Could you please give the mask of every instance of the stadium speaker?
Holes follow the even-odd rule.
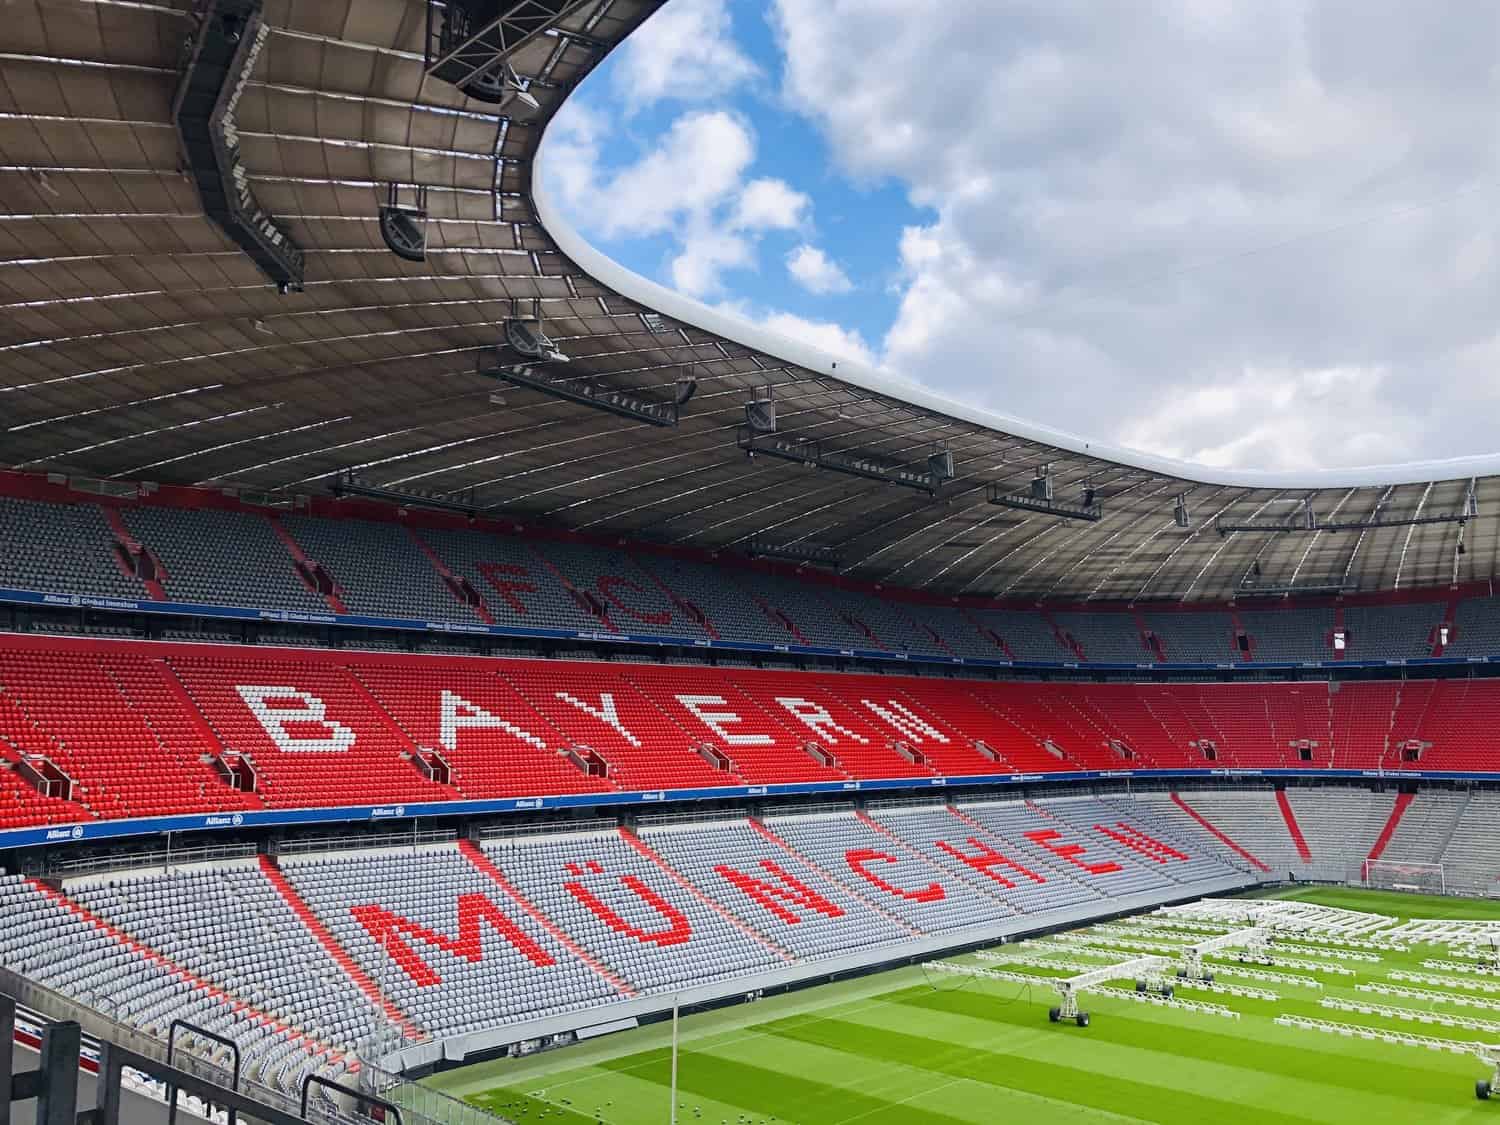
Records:
[[[425,229],[421,222],[425,220],[425,213],[408,211],[390,206],[381,206],[379,214],[380,233],[388,248],[398,256],[406,260],[420,262],[425,260]]]
[[[947,449],[935,452],[929,456],[928,461],[929,472],[935,481],[941,482],[953,479],[955,475],[955,465],[952,451]]]
[[[567,362],[568,358],[557,348],[536,323],[517,319],[508,319],[505,326],[507,344],[518,353],[530,359],[546,361]]]
[[[1174,508],[1174,522],[1177,527],[1186,528],[1190,526],[1190,516],[1185,494],[1178,494]]]
[[[745,403],[746,422],[751,431],[755,433],[769,434],[776,432],[776,415],[775,402],[771,400],[758,400]]]
[[[1031,482],[1029,491],[1033,499],[1044,502],[1051,502],[1053,498],[1053,490],[1052,481],[1045,469],[1035,476]]]
[[[540,108],[540,102],[524,88],[513,70],[503,63],[470,78],[460,86],[461,90],[470,97],[503,107],[514,101],[534,110]]]
[[[697,380],[692,378],[677,381],[675,401],[678,407],[686,405],[696,392],[698,388]]]

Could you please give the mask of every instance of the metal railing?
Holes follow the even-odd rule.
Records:
[[[366,1063],[361,1074],[362,1085],[373,1093],[398,1105],[407,1116],[409,1125],[516,1125],[511,1119],[499,1116],[433,1088],[413,1082],[373,1064]]]
[[[377,833],[353,835],[346,833],[339,835],[305,837],[291,840],[275,841],[272,847],[273,854],[282,855],[370,849],[411,847],[452,842],[459,837],[455,828],[416,830],[398,833]]]
[[[179,848],[164,847],[113,854],[78,857],[44,856],[40,863],[28,866],[25,873],[33,875],[69,877],[92,874],[101,874],[121,870],[217,862],[229,859],[253,859],[257,849],[253,843],[240,844],[224,844]]]

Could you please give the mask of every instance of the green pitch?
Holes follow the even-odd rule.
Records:
[[[1433,972],[1421,960],[1453,960],[1445,946],[1418,946],[1404,952],[1377,951],[1379,963],[1334,959],[1354,976],[1295,971],[1323,982],[1323,989],[1232,979],[1275,992],[1274,1001],[1179,990],[1178,996],[1221,1004],[1240,1013],[1233,1019],[1084,994],[1092,1026],[1050,1025],[1045,1014],[1056,995],[1045,986],[1046,967],[972,963],[1035,974],[1039,984],[997,982],[905,969],[685,1018],[680,1027],[678,1122],[825,1125],[937,1125],[1114,1121],[1181,1123],[1395,1123],[1500,1122],[1500,1101],[1477,1102],[1473,1082],[1490,1076],[1475,1057],[1280,1026],[1273,1017],[1290,1014],[1464,1041],[1500,1043],[1500,994],[1429,985],[1419,987],[1494,1000],[1494,1009],[1358,992],[1356,983],[1386,980],[1393,969]],[[499,1060],[438,1075],[430,1084],[511,1119],[553,1125],[657,1125],[669,1119],[670,1026],[661,1024],[520,1060]],[[1346,889],[1312,889],[1294,896],[1340,907],[1411,917],[1500,917],[1500,904]],[[1322,1008],[1325,996],[1497,1021],[1497,1030],[1477,1031]],[[1107,946],[1112,935],[1087,928],[1079,931]],[[1054,950],[1031,948],[1034,957],[1064,956]],[[1027,955],[1025,943],[999,951]]]

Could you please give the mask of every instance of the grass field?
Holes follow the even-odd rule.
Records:
[[[1102,1121],[1183,1123],[1456,1123],[1500,1120],[1500,1103],[1475,1100],[1473,1081],[1488,1076],[1482,1063],[1470,1056],[1279,1026],[1272,1019],[1288,1013],[1466,1041],[1500,1043],[1500,1030],[1473,1031],[1322,1008],[1320,997],[1341,997],[1500,1021],[1500,991],[1491,994],[1496,1010],[1361,993],[1354,986],[1401,969],[1420,970],[1423,959],[1451,959],[1445,946],[1420,946],[1405,952],[1379,952],[1380,962],[1341,961],[1355,976],[1304,973],[1325,982],[1321,991],[1297,985],[1259,984],[1279,994],[1275,1001],[1193,992],[1191,998],[1226,1005],[1241,1014],[1235,1019],[1086,995],[1092,1026],[1051,1025],[1045,1016],[1056,995],[1043,985],[989,981],[904,969],[685,1018],[680,1027],[678,1121],[739,1124],[769,1122],[815,1125],[936,1125]],[[429,1083],[517,1121],[562,1124],[656,1125],[669,1117],[670,1028],[663,1023],[521,1060],[499,1060],[438,1075]],[[1336,888],[1303,889],[1288,897],[1405,917],[1500,918],[1500,904]],[[1004,966],[1043,978],[1055,968]],[[1083,929],[1103,944],[1113,940],[1106,932]],[[1002,950],[1025,955],[1027,943]]]

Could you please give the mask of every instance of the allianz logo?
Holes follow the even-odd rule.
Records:
[[[521,799],[514,802],[514,808],[519,809],[535,809],[543,807],[543,801],[539,798]]]
[[[399,805],[395,806],[390,806],[376,807],[371,810],[371,818],[398,818],[403,817],[407,814],[404,805]]]
[[[244,823],[243,814],[235,813],[231,815],[207,815],[204,819],[204,826],[209,828],[218,827],[237,827]]]
[[[51,828],[46,833],[45,838],[47,842],[74,839],[81,839],[85,833],[84,826],[76,825],[70,828]]]
[[[665,799],[665,793],[662,791],[655,791],[655,792],[641,793],[640,797],[642,801],[661,801]]]

